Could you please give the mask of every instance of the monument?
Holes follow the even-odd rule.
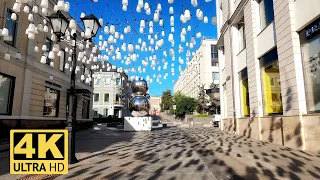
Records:
[[[139,79],[137,80],[133,80],[131,84],[131,88],[133,93],[129,103],[129,109],[131,113],[131,117],[125,117],[124,120],[124,131],[151,131],[152,125],[152,117],[149,116],[150,104],[149,100],[150,96],[147,92],[148,91],[148,87],[147,82],[143,79]]]

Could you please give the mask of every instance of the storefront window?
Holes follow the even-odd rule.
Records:
[[[240,72],[240,84],[241,102],[241,106],[242,116],[249,116],[250,111],[249,98],[248,79],[247,68],[246,68]]]
[[[14,92],[15,78],[4,74],[0,73],[0,115],[11,115],[12,109],[13,98]]]
[[[57,90],[50,88],[46,87],[45,94],[44,105],[43,112],[43,116],[50,117],[58,117],[59,103],[60,92]]]
[[[307,97],[308,111],[315,112],[320,112],[320,36],[318,36],[311,40],[307,43],[302,46],[304,65],[305,73],[306,93]]]
[[[263,85],[264,101],[264,110],[266,114],[280,114],[283,112],[282,101],[281,89],[280,82],[280,77],[278,61],[277,49],[275,48],[260,59],[262,66],[262,71],[261,69]]]

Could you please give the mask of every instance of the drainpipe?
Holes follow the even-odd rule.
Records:
[[[233,42],[232,30],[232,26],[230,24],[230,19],[231,5],[230,0],[228,0],[228,19],[227,24],[228,22],[228,28],[230,28],[229,32],[230,40],[230,45],[231,61],[231,74],[232,90],[233,106],[233,122],[234,126],[233,131],[236,132],[237,132],[237,124],[235,108],[235,102],[234,95],[235,97],[234,84],[234,71],[233,54],[233,47],[232,42]]]

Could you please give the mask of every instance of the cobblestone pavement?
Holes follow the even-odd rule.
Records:
[[[254,140],[239,136],[223,133],[216,129],[210,128],[188,128],[183,129],[175,128],[170,128],[148,132],[123,132],[116,129],[111,129],[100,125],[91,130],[80,132],[77,135],[77,156],[80,162],[69,166],[69,174],[57,176],[18,176],[8,175],[8,168],[0,167],[0,179],[15,179],[19,178],[30,179],[116,179],[135,179],[139,180],[148,179],[188,180],[205,179],[301,179],[320,179],[320,155],[302,151],[295,150],[275,144]]]

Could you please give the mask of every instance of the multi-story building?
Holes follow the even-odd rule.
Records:
[[[197,98],[199,93],[199,86],[204,85],[205,90],[212,90],[212,84],[219,85],[219,71],[218,54],[216,46],[217,41],[212,39],[203,39],[198,49],[195,53],[191,60],[187,62],[186,68],[180,74],[179,78],[176,82],[174,86],[174,91],[175,93],[179,91],[187,96],[194,98]]]
[[[11,19],[13,12],[12,8],[15,0],[0,1],[0,15],[5,18],[0,18],[0,29],[8,28],[8,37],[0,36],[0,47],[0,127],[1,135],[7,136],[9,128],[17,128],[58,127],[64,127],[66,120],[68,101],[68,91],[70,87],[70,80],[71,74],[66,64],[71,56],[65,47],[72,48],[64,42],[59,43],[60,52],[59,57],[55,52],[55,57],[52,61],[48,58],[45,64],[39,63],[42,55],[47,56],[55,43],[51,39],[51,28],[47,20],[48,33],[43,32],[39,28],[34,40],[29,39],[25,32],[29,25],[28,16],[22,10],[16,13],[17,17],[15,21]],[[80,76],[85,73],[87,78],[91,73],[91,65],[77,61],[78,68],[76,85],[77,101],[77,121],[92,122],[92,94],[93,90],[92,83],[88,84],[80,80]],[[44,15],[33,13],[34,24],[39,24],[43,23]],[[55,0],[50,0],[48,16],[53,12],[53,8],[57,1]],[[81,38],[80,33],[82,31],[79,26],[77,31],[80,42]],[[87,54],[91,54],[91,48],[89,48]],[[46,49],[42,50],[43,45],[46,45]],[[71,19],[70,15],[66,14],[67,17]],[[37,53],[35,47],[40,50]],[[9,54],[10,58],[4,56]]]
[[[161,108],[160,104],[161,106],[161,96],[151,96],[150,99],[150,114],[155,115],[160,115]]]
[[[320,58],[320,11],[316,7],[320,6],[320,0],[216,0],[218,28],[218,46],[220,69],[220,85],[222,121],[222,130],[231,131],[238,134],[299,149],[320,152],[320,120],[319,116],[320,108]]]
[[[95,77],[94,88],[93,103],[94,117],[97,118],[106,117],[110,115],[114,115],[115,117],[122,118],[126,116],[130,116],[129,106],[129,102],[132,92],[130,87],[130,83],[126,74],[122,72],[117,71],[115,65],[114,68],[107,71],[97,72],[94,73],[96,78]],[[112,67],[109,63],[109,67]]]

